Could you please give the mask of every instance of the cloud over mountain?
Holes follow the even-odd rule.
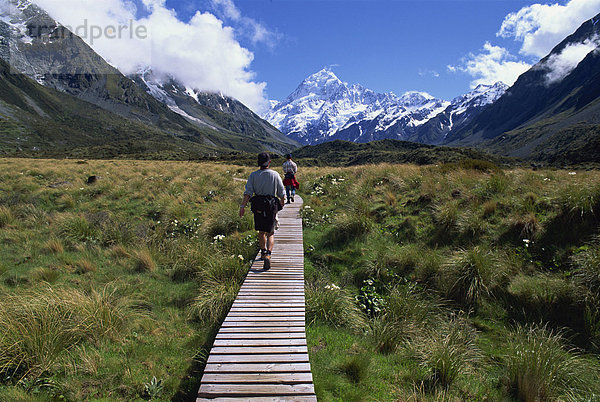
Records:
[[[600,10],[600,0],[571,0],[562,5],[557,3],[553,4],[534,4],[523,8],[506,16],[497,35],[506,38],[513,38],[523,43],[519,53],[528,56],[534,56],[541,58],[550,52],[554,46],[576,29],[585,21],[595,16]]]
[[[77,33],[110,63],[126,74],[134,73],[142,67],[151,67],[158,74],[171,75],[188,87],[206,91],[220,92],[236,98],[254,110],[260,110],[267,105],[264,91],[267,83],[255,82],[255,75],[250,69],[254,56],[252,52],[241,45],[236,37],[236,28],[227,25],[215,15],[208,12],[197,11],[188,22],[180,20],[175,12],[167,7],[164,0],[143,0],[143,10],[138,10],[133,2],[126,0],[36,0],[37,4],[62,23],[73,28],[88,26],[88,32],[101,29],[103,33],[98,37],[90,34],[82,35],[84,28]],[[214,0],[222,6],[226,6],[233,26],[239,21],[239,30],[252,28],[253,32],[253,42],[269,41],[269,31],[261,25],[240,14],[232,1]],[[146,33],[139,36],[135,32]]]

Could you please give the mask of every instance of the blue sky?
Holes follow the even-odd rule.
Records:
[[[399,95],[410,90],[424,91],[447,100],[465,93],[478,84],[502,80],[509,85],[585,21],[600,13],[600,0],[557,0],[553,1],[495,0],[120,0],[34,0],[61,23],[76,27],[86,20],[103,27],[130,22],[146,26],[151,34],[149,38],[119,39],[99,38],[91,45],[102,56],[126,74],[134,73],[142,67],[150,67],[156,72],[174,77],[190,88],[224,93],[240,100],[259,113],[264,110],[268,99],[281,100],[294,90],[304,78],[329,65],[341,80],[351,83],[359,83],[378,92],[394,92]],[[564,72],[571,68],[600,42],[582,44],[557,61]]]
[[[333,65],[333,71],[344,81],[361,84],[379,92],[391,91],[400,94],[410,90],[426,91],[438,97],[449,99],[468,91],[472,77],[465,73],[450,73],[446,66],[457,64],[471,52],[477,52],[487,40],[493,40],[515,52],[520,48],[513,39],[496,38],[496,33],[506,15],[532,3],[531,1],[464,1],[400,1],[372,0],[368,1],[304,0],[246,0],[236,2],[243,14],[258,21],[280,35],[274,45],[260,44],[254,45],[241,37],[242,42],[254,51],[255,57],[252,67],[259,81],[267,82],[267,93],[270,98],[280,100],[289,94],[308,75],[328,65]]]

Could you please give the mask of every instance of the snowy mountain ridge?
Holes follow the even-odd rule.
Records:
[[[449,109],[457,116],[469,110],[477,109],[491,103],[504,93],[506,86],[500,83],[493,85],[480,85],[474,91],[456,98],[451,102],[436,98],[425,92],[411,91],[399,96],[393,93],[377,93],[359,84],[350,84],[343,82],[327,67],[306,78],[287,98],[280,102],[271,101],[271,108],[263,117],[285,134],[304,144],[314,144],[339,139],[357,142],[367,142],[380,139],[389,138],[404,140],[413,140],[418,128]]]

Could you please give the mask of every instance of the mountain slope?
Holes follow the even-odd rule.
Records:
[[[417,128],[414,134],[409,137],[408,140],[418,142],[437,145],[451,140],[452,134],[468,124],[477,116],[489,105],[493,103],[505,93],[509,87],[500,81],[492,85],[481,84],[472,91],[464,95],[455,98],[447,108],[443,112],[432,118]]]
[[[581,150],[585,150],[586,144],[581,135],[592,141],[600,123],[600,49],[593,50],[571,71],[563,77],[556,77],[556,70],[552,69],[554,61],[564,56],[563,52],[569,47],[598,42],[600,31],[600,15],[586,22],[575,32],[554,48],[551,53],[519,78],[513,86],[496,102],[485,110],[468,125],[454,133],[448,144],[455,145],[477,145],[505,155],[525,157],[556,162],[570,154],[570,162],[577,162],[571,158]],[[581,136],[573,137],[576,132]],[[600,160],[597,155],[594,160]]]
[[[0,58],[10,64],[11,71],[24,74],[45,86],[73,96],[83,102],[92,104],[130,121],[156,127],[166,135],[205,146],[207,151],[219,151],[228,152],[232,150],[256,152],[265,149],[278,152],[287,152],[298,145],[275,130],[238,102],[232,100],[236,105],[236,110],[218,111],[196,101],[198,109],[205,109],[202,118],[188,115],[179,110],[172,110],[170,106],[146,92],[147,88],[126,77],[96,54],[85,42],[62,26],[41,9],[27,0],[9,0],[0,11]],[[113,137],[107,134],[103,138],[108,139]],[[80,109],[86,109],[87,105],[81,105]],[[73,136],[80,135],[74,131]],[[79,140],[73,138],[74,144]]]

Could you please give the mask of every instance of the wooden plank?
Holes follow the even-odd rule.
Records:
[[[314,394],[314,386],[311,384],[295,384],[291,385],[285,384],[202,384],[199,391],[199,397],[211,396],[212,397],[228,396],[247,397],[269,395],[287,396],[304,395],[310,395]]]
[[[218,346],[211,349],[211,353],[220,354],[264,354],[283,353],[287,354],[294,353],[308,353],[308,350],[306,346],[259,346],[250,348],[248,347],[240,347],[232,346],[222,347]]]
[[[312,373],[239,373],[227,373],[225,374],[207,374],[201,381],[206,384],[210,383],[214,384],[223,383],[229,384],[244,383],[262,383],[283,384],[306,383],[312,383]]]
[[[287,333],[282,333],[219,333],[215,339],[305,339],[305,335],[302,333]]]
[[[299,212],[302,202],[299,196],[298,202],[286,207],[279,215],[280,227],[275,234],[275,246],[269,271],[262,270],[263,262],[258,260],[258,255],[216,337],[204,371],[197,400],[250,401],[316,401],[312,379],[305,333],[304,256],[302,225]]]
[[[288,333],[292,333],[297,332],[302,333],[306,332],[304,326],[283,326],[277,327],[269,326],[265,326],[255,325],[257,326],[243,327],[239,326],[223,327],[220,329],[219,333],[274,333],[279,332]]]
[[[310,362],[308,354],[300,353],[295,353],[291,354],[264,354],[230,355],[225,355],[211,354],[206,363],[229,363],[234,360],[237,364],[243,363],[291,363],[295,362],[306,363]]]
[[[247,397],[243,398],[243,402],[280,402],[285,401],[292,402],[317,402],[316,395],[308,396],[303,396],[295,395],[297,396],[283,398],[275,396],[273,397]],[[204,398],[198,398],[197,401],[204,402],[240,402],[240,398],[234,397],[230,398],[224,397],[217,398],[212,398],[208,399]]]
[[[272,373],[283,372],[310,372],[310,363],[211,363],[206,365],[204,372],[207,373],[243,373],[268,372]]]
[[[306,346],[306,339],[216,339],[212,347],[219,346],[223,347],[230,346],[246,347],[263,346]]]
[[[302,306],[291,307],[284,305],[279,307],[261,306],[256,306],[251,304],[249,305],[245,305],[241,307],[235,306],[234,304],[230,310],[230,313],[239,312],[262,312],[271,311],[292,312],[304,312],[306,307]]]
[[[230,311],[227,317],[261,317],[265,316],[274,317],[304,317],[304,310],[294,311],[251,311],[245,310],[247,311]]]

